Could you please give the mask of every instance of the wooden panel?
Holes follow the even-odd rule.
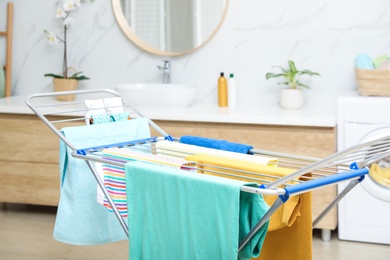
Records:
[[[1,135],[0,140],[2,147],[0,151],[0,202],[22,203],[54,206],[58,204],[59,192],[59,168],[58,164],[59,158],[59,138],[40,120],[34,115],[0,114],[1,123],[0,128]],[[74,123],[68,123],[57,126],[60,127],[74,125]]]
[[[14,162],[10,162],[0,161],[1,165],[0,176],[1,183],[0,187],[0,202],[20,203],[29,204],[47,205],[54,206],[58,205],[59,195],[59,185],[60,181],[59,174],[59,168],[58,164],[53,164]]]
[[[250,144],[256,149],[286,153],[322,158],[327,156],[336,152],[336,139],[335,128],[284,126],[254,125],[236,124],[214,123],[202,123],[166,121],[154,121],[166,132],[175,137],[179,137],[183,135],[194,135],[227,140],[235,142]],[[336,186],[330,186],[313,191],[313,220],[326,208],[336,195]],[[337,225],[337,210],[335,207],[317,226],[317,228],[326,229],[335,229]]]
[[[51,163],[57,163],[59,154],[59,138],[40,120],[34,115],[24,115],[0,114],[0,119],[2,123],[0,126],[0,141],[3,149],[0,150],[0,160],[9,161],[36,162]],[[63,123],[61,127],[66,125]],[[73,124],[65,124],[68,125],[75,125]]]

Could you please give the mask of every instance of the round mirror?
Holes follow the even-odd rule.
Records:
[[[203,46],[217,33],[223,22],[227,12],[229,0],[128,0],[112,0],[113,10],[117,21],[120,27],[127,37],[136,45],[142,49],[157,55],[168,56],[176,56],[189,53]]]

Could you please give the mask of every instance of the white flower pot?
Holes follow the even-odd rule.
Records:
[[[280,106],[285,109],[298,109],[303,107],[304,101],[302,90],[298,89],[282,89],[280,95]]]

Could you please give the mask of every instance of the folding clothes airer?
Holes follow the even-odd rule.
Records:
[[[165,132],[151,120],[146,118],[117,93],[111,90],[83,90],[75,91],[35,94],[28,97],[25,102],[31,109],[62,141],[72,151],[71,155],[75,158],[85,161],[90,169],[109,204],[127,236],[129,236],[127,225],[94,165],[105,164],[124,168],[127,160],[114,160],[106,154],[131,148],[133,155],[138,160],[153,161],[155,153],[169,155],[174,164],[191,154],[159,145],[165,142],[176,143],[176,139]],[[267,195],[278,195],[277,199],[264,216],[240,242],[238,248],[239,252],[281,206],[292,196],[300,194],[329,185],[334,185],[343,181],[349,181],[348,185],[313,222],[314,228],[334,206],[369,173],[369,165],[390,155],[390,136],[360,144],[322,159],[251,149],[252,156],[257,159],[263,156],[270,159],[266,164],[270,165],[275,164],[295,170],[290,174],[282,177],[278,177],[250,172],[202,163],[189,163],[183,166],[184,170],[200,171],[223,177],[239,176],[239,178],[258,183],[257,187],[242,186],[241,190],[245,192]],[[141,118],[145,118],[153,132],[157,132],[158,136],[149,138],[144,138],[117,143],[110,143],[89,147],[77,147],[61,133],[61,127],[68,125],[83,125],[93,123],[106,123],[119,119],[123,120]],[[54,96],[76,94],[76,101],[70,102],[55,102]],[[94,105],[87,107],[94,100],[101,100]],[[243,155],[237,154],[237,158]]]

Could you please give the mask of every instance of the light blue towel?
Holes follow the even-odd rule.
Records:
[[[240,189],[244,182],[181,170],[143,162],[135,161],[126,164],[126,181],[128,205],[129,246],[129,256],[131,260],[150,259],[197,259],[201,260],[212,259],[222,259],[226,260],[249,259],[253,256],[257,256],[262,246],[268,226],[268,222],[264,225],[256,238],[238,256],[238,248],[240,237],[246,235],[269,208],[261,196],[257,194],[243,194]]]
[[[234,152],[246,154],[250,153],[250,149],[253,149],[253,147],[249,145],[231,142],[225,140],[221,140],[215,139],[196,136],[182,136],[179,141],[181,143],[193,145],[221,150]]]
[[[84,160],[76,159],[71,156],[71,150],[61,141],[60,150],[60,159],[61,191],[60,198],[54,230],[54,238],[62,242],[79,245],[89,245],[107,243],[127,239],[126,235],[113,213],[108,212],[106,208],[97,202],[97,183],[91,171]],[[147,119],[141,118],[127,121],[115,122],[107,124],[103,124],[64,128],[62,131],[66,138],[78,148],[84,148],[94,146],[128,141],[150,137],[150,132]]]

